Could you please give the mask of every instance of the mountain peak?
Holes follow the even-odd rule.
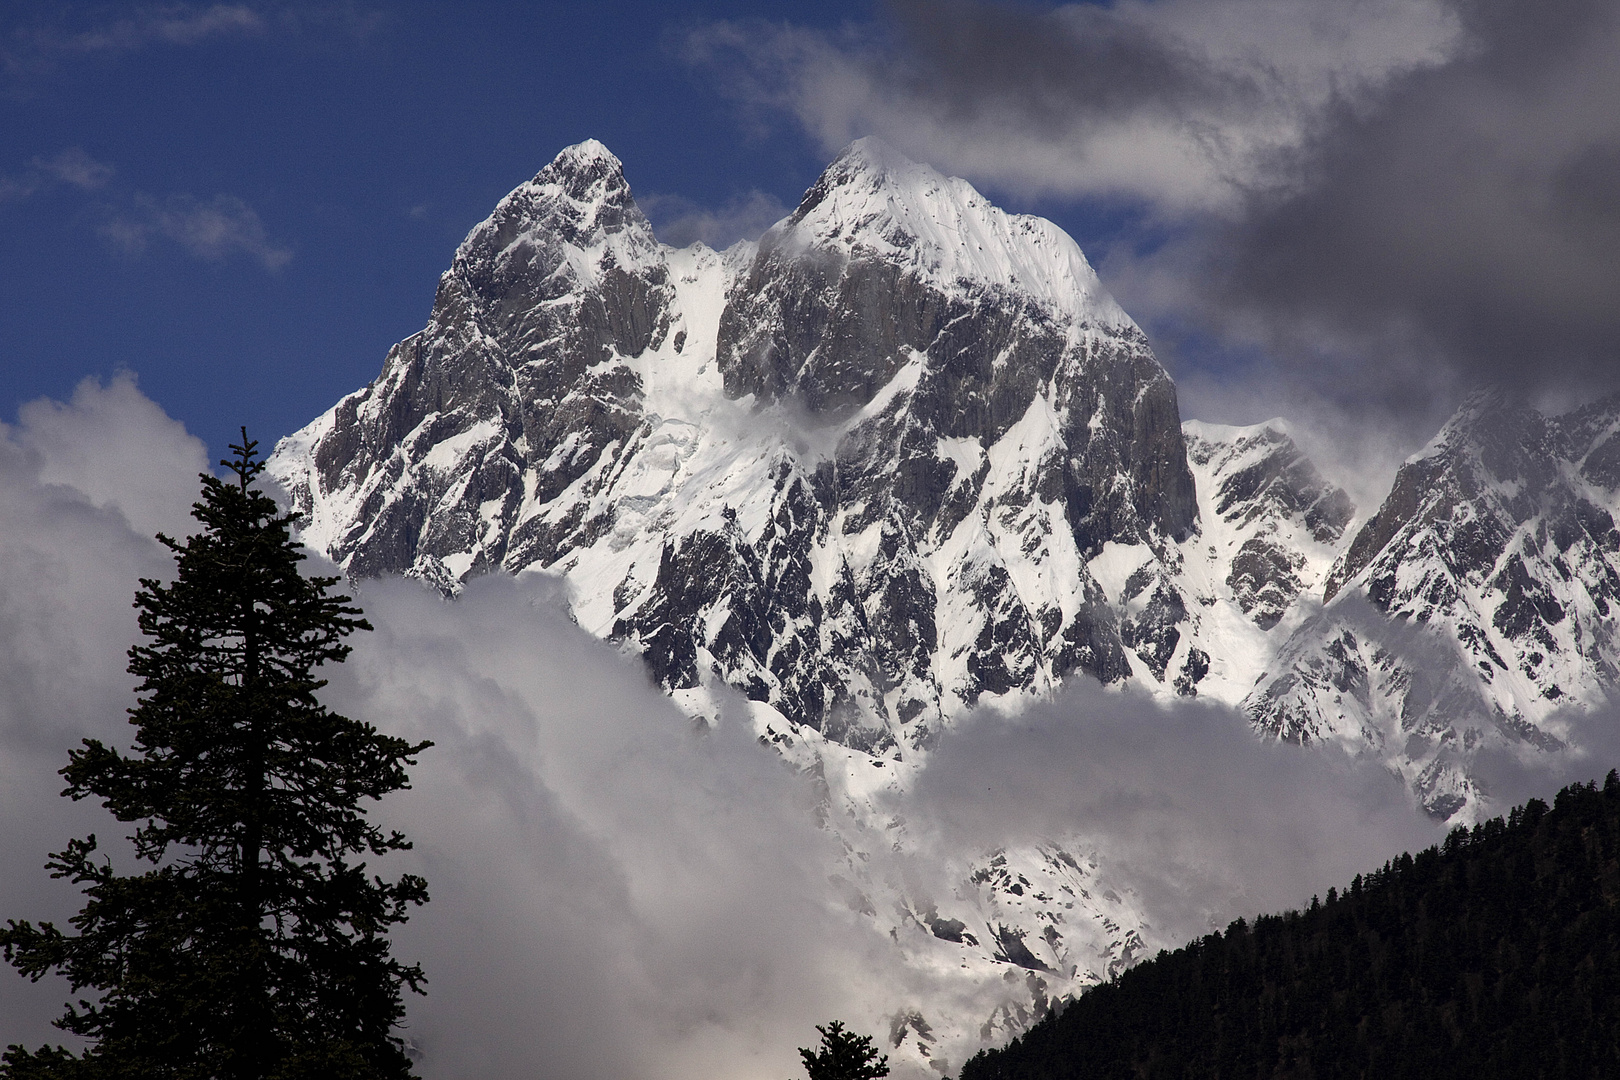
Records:
[[[869,178],[877,183],[894,182],[906,179],[919,179],[943,182],[946,178],[930,166],[913,161],[878,136],[865,136],[851,143],[840,152],[824,172],[849,181],[859,177]]]
[[[622,176],[622,161],[598,140],[590,138],[564,148],[535,179],[549,175],[607,172],[616,173]]]
[[[524,187],[560,194],[578,203],[608,203],[621,205],[633,202],[620,159],[598,140],[588,139],[564,149]]]
[[[563,149],[548,165],[501,200],[489,218],[473,228],[458,250],[457,266],[491,264],[513,256],[525,267],[533,257],[526,252],[549,250],[559,243],[594,250],[606,244],[614,248],[613,262],[623,265],[645,262],[657,245],[648,222],[635,202],[619,159],[598,140],[588,139]],[[554,266],[561,257],[554,252],[542,261]]]
[[[764,247],[832,249],[851,259],[873,258],[903,264],[923,278],[950,289],[982,289],[1036,300],[1044,307],[1079,324],[1091,323],[1135,331],[1135,324],[1108,293],[1074,240],[1055,224],[1037,216],[1010,214],[995,206],[964,179],[946,176],[927,165],[914,162],[878,138],[865,136],[846,147],[811,186],[796,211],[761,240]]]

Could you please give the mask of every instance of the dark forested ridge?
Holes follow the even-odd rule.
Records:
[[[1603,786],[1577,784],[1559,792],[1552,807],[1534,799],[1508,816],[1452,833],[1442,846],[1404,856],[1304,910],[1244,921],[1125,972],[1116,981],[1094,988],[1005,1048],[981,1053],[964,1067],[961,1080],[1081,1080],[1085,1078],[1450,1078],[1620,1077],[1620,778],[1611,770]]]

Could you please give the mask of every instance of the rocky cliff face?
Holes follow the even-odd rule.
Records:
[[[1478,801],[1483,793],[1469,763],[1485,748],[1518,755],[1563,748],[1562,709],[1586,710],[1612,700],[1620,668],[1614,606],[1620,597],[1620,538],[1613,515],[1620,510],[1620,398],[1552,419],[1494,393],[1475,394],[1424,450],[1403,465],[1381,509],[1360,528],[1325,580],[1323,610],[1294,635],[1244,704],[1261,728],[1284,738],[1305,742],[1334,739],[1374,750],[1406,775],[1430,812],[1444,818]]]
[[[1122,622],[1087,568],[1109,543],[1140,547],[1165,561],[1199,526],[1173,386],[1137,328],[1104,291],[1073,241],[1047,221],[1002,213],[971,188],[864,139],[848,148],[809,190],[798,210],[758,241],[724,252],[660,247],[632,199],[618,160],[594,142],[568,149],[471,232],[441,283],[428,327],[392,350],[377,381],[280,446],[272,467],[311,518],[307,536],[355,574],[413,573],[452,593],[470,574],[543,570],[569,579],[581,623],[638,651],[659,683],[699,705],[709,687],[725,684],[776,710],[785,735],[804,725],[872,754],[923,748],[947,717],[985,697],[1044,690],[1075,671],[1112,683],[1131,677],[1130,649],[1163,679],[1184,607],[1172,589],[1156,589],[1157,606]]]

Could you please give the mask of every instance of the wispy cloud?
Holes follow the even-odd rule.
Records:
[[[82,190],[94,190],[102,187],[114,176],[114,169],[109,165],[96,161],[80,147],[70,147],[49,158],[34,158],[31,165],[44,175]]]
[[[260,12],[246,5],[218,4],[199,6],[183,4],[165,4],[137,8],[128,15],[75,32],[57,28],[42,28],[24,36],[41,50],[67,52],[128,52],[154,45],[193,46],[212,39],[251,37],[264,34],[268,28],[266,19]]]
[[[327,3],[230,3],[198,4],[181,2],[131,5],[123,9],[59,7],[27,24],[14,24],[0,36],[0,66],[14,77],[24,77],[53,69],[59,61],[69,58],[126,54],[157,48],[193,48],[225,43],[316,34],[358,40],[371,36],[385,21],[385,13],[345,0]]]
[[[637,202],[653,222],[657,236],[664,242],[680,248],[699,241],[721,250],[739,240],[758,238],[764,231],[791,212],[776,196],[756,190],[735,196],[721,207],[705,207],[684,196],[655,194],[638,196]]]
[[[102,236],[127,255],[140,256],[157,240],[172,242],[194,258],[216,263],[237,255],[248,256],[268,270],[280,270],[292,257],[292,250],[271,240],[261,216],[241,198],[223,193],[205,202],[187,194],[173,194],[162,200],[143,193],[109,192],[92,200],[102,220],[99,230]],[[23,170],[11,175],[0,174],[0,204],[20,202],[58,187],[84,193],[103,191],[115,176],[114,166],[98,161],[80,147],[69,147],[49,156],[35,156]]]
[[[83,191],[92,191],[103,187],[110,181],[115,171],[112,166],[97,161],[80,147],[69,147],[49,157],[34,157],[20,174],[8,176],[0,174],[0,203],[20,201],[56,184],[65,184]]]
[[[253,208],[236,196],[220,194],[205,203],[185,194],[172,195],[161,201],[145,194],[135,195],[132,210],[114,213],[101,227],[102,234],[130,256],[144,253],[155,238],[175,243],[194,258],[216,263],[238,254],[251,257],[269,270],[278,270],[292,258],[291,250],[271,242],[262,220]]]

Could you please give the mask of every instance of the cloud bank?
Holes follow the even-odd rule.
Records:
[[[1160,942],[1170,945],[1238,915],[1295,904],[1438,834],[1414,812],[1396,780],[1349,760],[1256,741],[1232,712],[1195,703],[1169,707],[1079,684],[1015,717],[982,712],[948,733],[913,787],[878,808],[909,823],[908,852],[818,828],[816,787],[761,744],[736,709],[711,729],[696,726],[651,685],[637,664],[574,626],[545,578],[476,581],[453,603],[406,581],[366,581],[357,595],[374,625],[324,692],[331,706],[397,734],[436,741],[414,772],[414,788],[391,796],[376,811],[417,843],[380,870],[423,872],[434,897],[395,937],[398,954],[425,964],[429,995],[410,1001],[410,1036],[424,1077],[712,1078],[793,1076],[815,1025],[834,1017],[879,1034],[896,1010],[927,1001],[970,1001],[954,960],[938,969],[901,964],[888,932],[894,914],[853,912],[831,874],[849,857],[844,840],[865,846],[872,880],[896,880],[915,896],[945,899],[964,863],[996,848],[1082,837],[1116,888],[1135,893]],[[36,402],[0,432],[0,852],[0,917],[65,919],[79,898],[36,868],[71,835],[120,833],[97,808],[57,797],[66,749],[87,735],[127,744],[132,681],[122,668],[137,631],[130,603],[139,577],[165,574],[171,564],[150,533],[185,531],[204,450],[125,378],[82,385],[70,403]],[[45,1041],[66,990],[59,984],[31,985],[0,971],[0,1043]]]
[[[1089,683],[1075,683],[1049,701],[1008,717],[982,711],[952,732],[919,780],[909,809],[957,850],[987,850],[1017,837],[1027,841],[1068,834],[1088,838],[1114,882],[1135,891],[1161,939],[1178,944],[1242,915],[1294,907],[1405,850],[1438,842],[1438,827],[1415,813],[1399,779],[1327,747],[1308,753],[1287,744],[1259,741],[1235,710],[1197,700],[1162,706],[1134,693],[1109,692]]]

